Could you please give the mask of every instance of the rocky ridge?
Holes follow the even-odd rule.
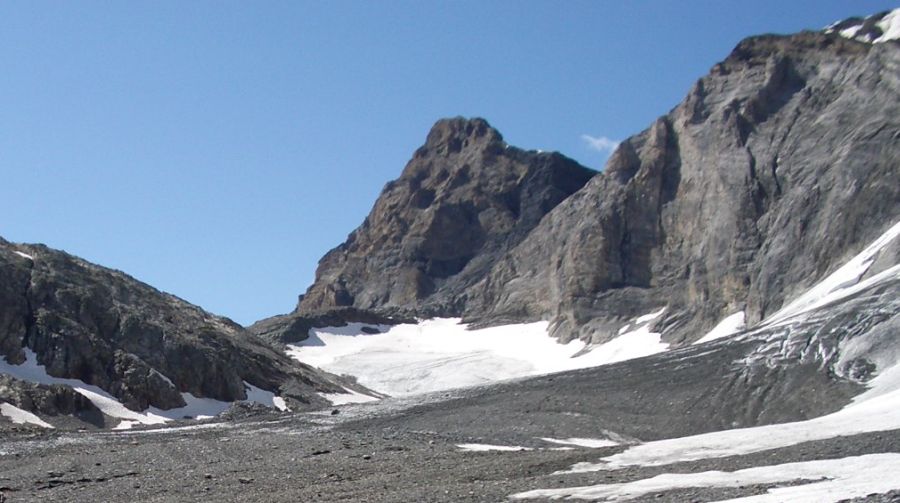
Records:
[[[0,240],[0,354],[10,366],[24,364],[30,351],[51,376],[78,380],[102,389],[133,410],[140,411],[152,406],[163,410],[185,406],[183,393],[229,402],[247,398],[247,383],[284,397],[292,408],[301,409],[327,405],[317,392],[343,392],[341,380],[294,361],[251,336],[243,328],[228,319],[215,316],[176,297],[158,291],[118,271],[104,268],[44,246],[15,244]],[[104,425],[101,414],[83,397],[65,385],[32,384],[4,375],[0,387],[3,399],[17,407],[50,415],[81,414],[94,424]]]

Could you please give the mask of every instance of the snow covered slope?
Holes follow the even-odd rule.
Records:
[[[458,319],[433,319],[414,324],[372,327],[357,323],[342,327],[312,329],[308,339],[301,344],[289,346],[288,354],[302,362],[338,374],[348,374],[356,377],[359,383],[373,390],[392,396],[398,396],[492,383],[502,380],[596,366],[654,354],[667,349],[667,344],[661,342],[659,334],[652,331],[652,322],[664,311],[660,310],[631,321],[620,329],[618,337],[606,343],[590,346],[579,340],[561,344],[549,336],[547,322],[511,325],[471,330]],[[336,403],[372,399],[366,395],[348,393],[347,395],[322,395]]]

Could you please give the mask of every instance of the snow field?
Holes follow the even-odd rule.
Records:
[[[52,425],[42,420],[37,416],[27,411],[23,410],[8,403],[0,403],[0,414],[8,418],[15,424],[31,424],[50,429],[54,428]]]
[[[605,344],[589,346],[579,339],[562,345],[548,335],[548,323],[544,321],[471,330],[457,318],[423,320],[416,324],[377,327],[381,333],[369,334],[362,330],[366,325],[355,323],[342,327],[315,328],[310,331],[310,338],[297,345],[289,346],[287,353],[297,360],[333,373],[353,375],[361,385],[386,395],[401,396],[485,384],[508,379],[597,366],[649,355],[667,350],[668,345],[660,341],[660,334],[650,332],[650,321],[662,314],[664,309],[638,318],[623,328],[624,332]],[[358,394],[349,393],[345,396],[327,395],[336,404],[362,398]]]

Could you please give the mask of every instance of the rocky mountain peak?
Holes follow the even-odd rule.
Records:
[[[315,283],[301,299],[297,310],[302,313],[318,313],[336,308],[348,307],[404,314],[460,315],[466,298],[464,290],[479,279],[497,258],[522,240],[547,212],[584,185],[594,172],[559,154],[546,154],[514,148],[503,142],[502,135],[483,119],[456,118],[439,120],[428,134],[425,144],[418,149],[398,179],[388,183],[363,224],[350,234],[346,242],[329,252],[320,262]]]
[[[425,145],[417,152],[417,156],[426,156],[432,153],[439,153],[447,155],[459,152],[467,148],[482,148],[489,145],[503,142],[503,136],[484,119],[480,118],[467,119],[463,117],[456,117],[438,120],[428,134]]]

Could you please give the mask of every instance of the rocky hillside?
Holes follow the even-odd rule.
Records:
[[[533,154],[507,146],[484,121],[455,119],[439,122],[398,180],[388,185],[363,225],[321,260],[316,280],[291,318],[342,306],[388,314],[459,316],[482,325],[550,319],[552,332],[563,340],[609,341],[628,319],[667,307],[653,328],[677,346],[698,339],[726,316],[742,314],[749,326],[761,320],[841,264],[900,217],[900,44],[893,40],[875,44],[849,38],[831,29],[788,36],[763,36],[746,39],[692,87],[684,101],[645,131],[624,141],[598,177],[557,154]]]
[[[342,391],[335,378],[291,360],[249,335],[242,327],[225,318],[215,316],[173,296],[158,291],[118,271],[103,268],[45,246],[13,244],[0,239],[0,353],[10,374],[0,380],[0,399],[24,410],[49,415],[80,414],[83,419],[103,426],[104,420],[91,401],[64,384],[36,384],[17,379],[15,375],[40,364],[51,378],[68,379],[107,393],[132,410],[140,411],[152,406],[163,410],[184,407],[187,394],[226,402],[244,400],[252,386],[283,397],[287,406],[299,409],[328,404],[316,393]]]

